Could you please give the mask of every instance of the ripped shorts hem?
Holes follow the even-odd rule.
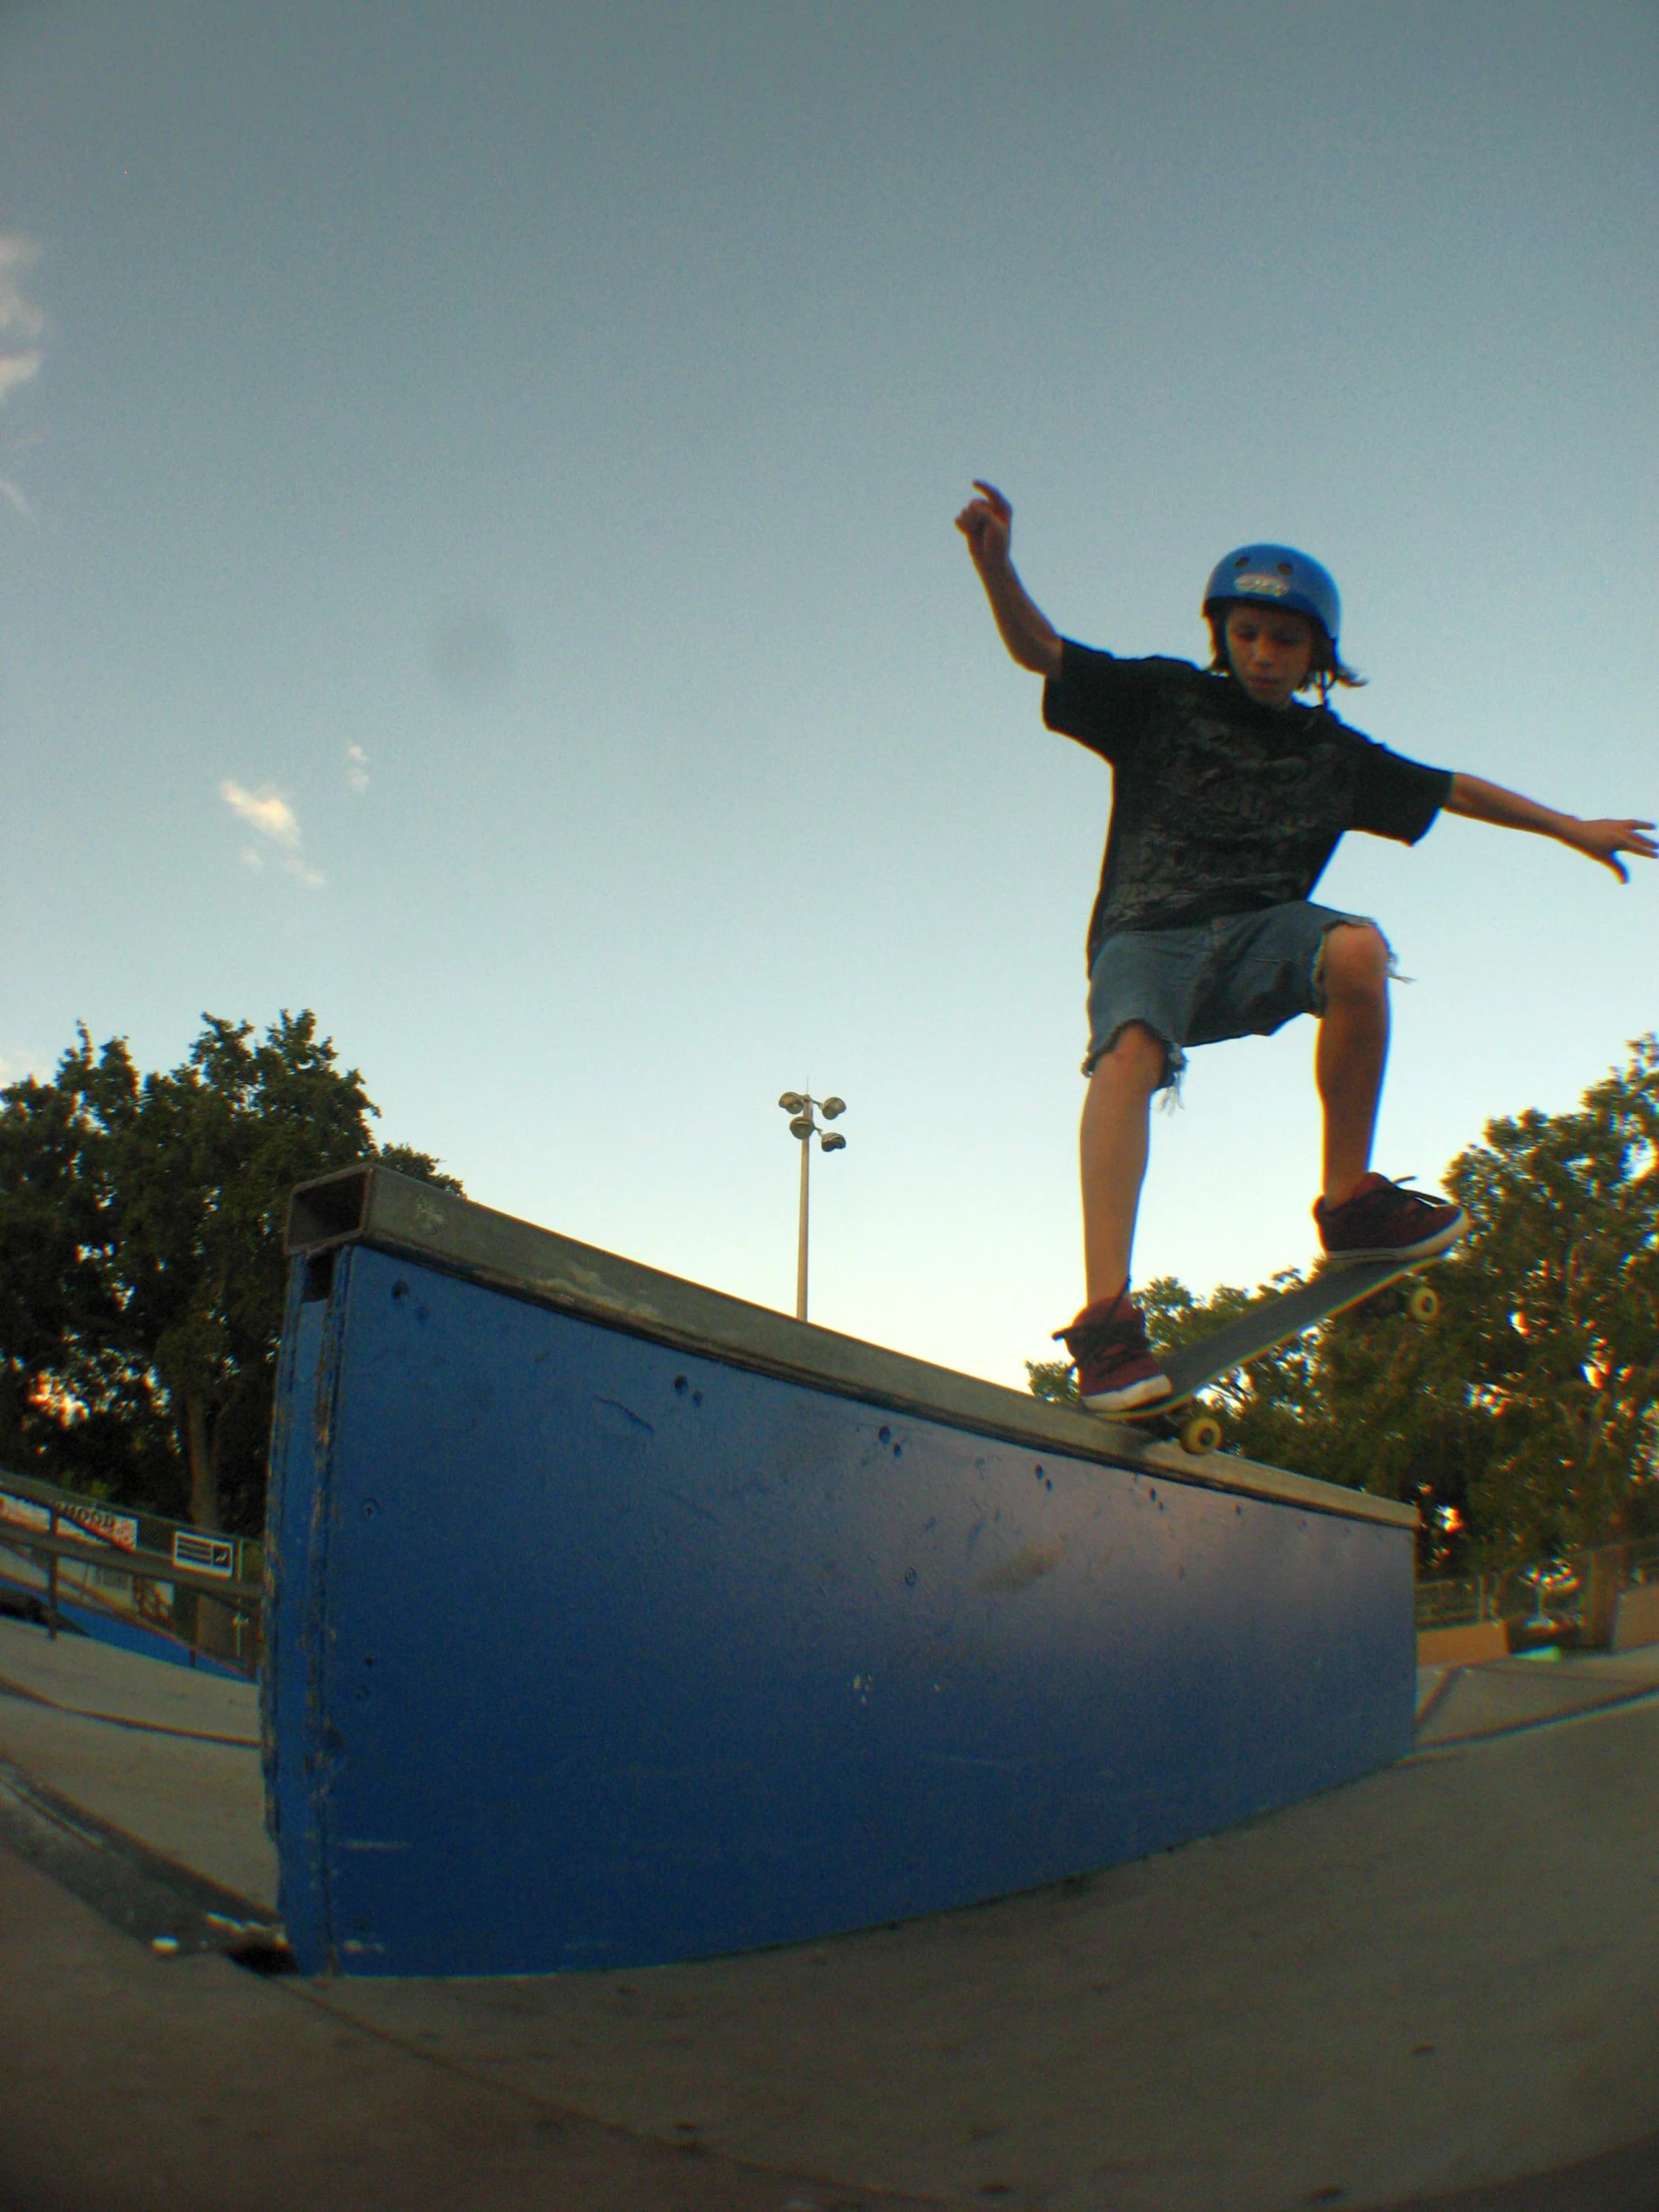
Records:
[[[1386,980],[1408,983],[1414,980],[1400,970],[1393,947],[1374,917],[1359,914],[1341,913],[1325,924],[1314,956],[1310,978],[1310,1010],[1316,1018],[1323,1019],[1327,1011],[1328,1001],[1324,986],[1324,967],[1329,936],[1335,928],[1346,926],[1361,926],[1373,928],[1382,940],[1387,955]]]
[[[1142,1016],[1132,1015],[1119,1022],[1098,1050],[1091,1049],[1081,1062],[1081,1073],[1086,1078],[1090,1078],[1099,1062],[1110,1054],[1125,1029],[1138,1025],[1147,1029],[1163,1047],[1165,1058],[1164,1072],[1152,1095],[1168,1093],[1165,1103],[1172,1106],[1179,1103],[1182,1079],[1188,1064],[1187,1052],[1165,1032]]]

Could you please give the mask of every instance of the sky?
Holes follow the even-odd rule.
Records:
[[[381,1136],[432,1151],[486,1204],[769,1306],[793,1306],[798,1158],[779,1091],[839,1092],[847,1149],[814,1161],[813,1319],[959,1369],[1015,1382],[1081,1301],[1075,1158],[1087,926],[1110,800],[1104,765],[1041,728],[1038,685],[1002,654],[952,518],[978,475],[1010,495],[1021,576],[1062,633],[1120,652],[1202,655],[1201,584],[1223,551],[1255,537],[1306,545],[1342,583],[1346,656],[1372,680],[1342,711],[1392,748],[1591,816],[1659,814],[1653,703],[1659,16],[1649,5],[1137,6],[513,4],[513,0],[146,0],[146,6],[0,3],[0,1071],[48,1073],[81,1021],[157,1068],[182,1060],[208,1011],[258,1023],[309,1006],[382,1110]],[[1428,1186],[1494,1114],[1566,1107],[1658,1019],[1659,867],[1626,886],[1561,846],[1447,818],[1416,847],[1349,838],[1319,896],[1382,920],[1404,968],[1378,1165]],[[1180,1110],[1157,1118],[1136,1274],[1251,1285],[1312,1255],[1318,1128],[1307,1023],[1194,1055]]]

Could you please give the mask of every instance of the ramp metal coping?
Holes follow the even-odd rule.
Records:
[[[364,1164],[301,1184],[291,1193],[284,1238],[287,1253],[315,1264],[357,1242],[520,1298],[690,1353],[1007,1442],[1339,1516],[1411,1529],[1419,1523],[1416,1507],[1218,1451],[1192,1455],[1174,1441],[1150,1439],[1131,1427],[827,1330],[581,1243],[377,1165]]]

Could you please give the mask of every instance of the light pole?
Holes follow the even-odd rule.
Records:
[[[817,1135],[826,1154],[845,1148],[845,1138],[840,1133],[822,1129],[813,1112],[817,1107],[827,1122],[836,1119],[845,1109],[844,1101],[832,1095],[821,1101],[807,1094],[787,1091],[779,1097],[779,1106],[791,1115],[790,1133],[800,1141],[801,1150],[796,1319],[806,1322],[808,1311],[809,1217],[809,1170],[812,1138]]]

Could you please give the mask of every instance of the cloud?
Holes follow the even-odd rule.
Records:
[[[0,405],[11,389],[30,380],[38,373],[44,357],[41,351],[37,348],[22,353],[0,354]]]
[[[283,845],[297,848],[300,840],[299,825],[287,800],[268,784],[255,793],[249,791],[233,780],[226,779],[220,785],[221,796],[236,815],[261,834]]]
[[[37,258],[37,249],[22,235],[0,232],[0,407],[15,389],[35,378],[45,356],[39,341],[47,328],[45,315],[23,290],[23,279]],[[22,518],[33,521],[33,510],[20,488],[8,478],[0,475],[0,495]]]
[[[346,780],[349,790],[360,795],[370,787],[366,753],[360,746],[353,744],[345,748]]]
[[[321,887],[324,877],[304,860],[300,847],[300,828],[288,800],[269,784],[252,792],[230,778],[221,782],[219,794],[232,811],[248,828],[280,849],[279,865],[308,887]],[[256,871],[263,867],[266,856],[257,845],[244,845],[239,853],[245,865]]]
[[[46,329],[44,312],[24,295],[21,279],[38,258],[38,251],[31,241],[17,234],[0,233],[0,332],[16,331],[26,342],[38,339]]]

